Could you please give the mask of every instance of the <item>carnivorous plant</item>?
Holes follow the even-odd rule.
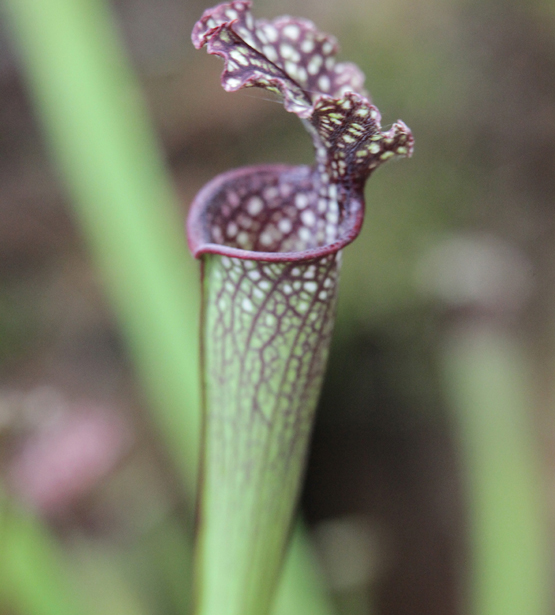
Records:
[[[342,249],[357,237],[364,218],[364,184],[376,167],[392,157],[412,155],[413,136],[401,120],[383,132],[378,111],[363,88],[364,76],[354,64],[336,62],[338,44],[332,36],[320,33],[311,21],[283,16],[272,21],[253,19],[249,1],[237,0],[208,9],[193,28],[193,44],[223,58],[222,86],[229,92],[257,86],[281,96],[285,109],[301,118],[314,143],[316,161],[313,166],[264,165],[237,169],[218,176],[202,189],[193,202],[187,223],[190,249],[202,262],[203,298],[202,336],[205,409],[196,562],[196,615],[263,615],[269,611],[290,529],[333,326]]]

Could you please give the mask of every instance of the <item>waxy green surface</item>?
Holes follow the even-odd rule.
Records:
[[[302,263],[263,263],[217,255],[204,256],[205,325],[204,332],[206,406],[205,445],[202,475],[204,495],[201,508],[197,583],[218,589],[202,593],[198,612],[236,614],[264,612],[269,608],[284,550],[284,536],[288,533],[298,489],[314,412],[324,371],[333,324],[340,257],[339,252],[319,260]]]

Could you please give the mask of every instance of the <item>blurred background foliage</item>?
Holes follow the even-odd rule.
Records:
[[[367,219],[360,239],[346,250],[336,335],[314,435],[302,505],[333,609],[337,614],[424,615],[537,615],[550,613],[555,492],[555,300],[555,10],[550,0],[410,0],[258,0],[253,10],[259,18],[288,14],[307,17],[340,39],[343,58],[359,63],[385,126],[402,117],[416,137],[415,158],[381,168],[367,185]],[[67,584],[67,605],[51,614],[78,613],[70,595],[93,614],[184,615],[189,608],[191,490],[183,487],[179,444],[162,437],[134,364],[136,349],[128,347],[76,221],[73,205],[45,143],[26,86],[12,33],[4,20],[0,38],[0,470],[6,496],[0,501],[3,536],[0,555],[0,615],[41,615],[49,612],[36,606],[56,583]],[[182,221],[195,192],[211,177],[229,168],[266,161],[308,163],[312,158],[310,142],[299,122],[266,96],[253,91],[225,94],[219,84],[221,62],[193,49],[189,39],[193,23],[211,3],[197,0],[116,0],[111,4],[120,37],[131,58],[180,203]],[[9,570],[10,539],[24,533],[37,565]],[[197,287],[184,289],[195,312]],[[194,342],[188,350],[192,367],[197,357]],[[17,582],[28,601],[15,600]],[[61,570],[51,567],[54,551]]]

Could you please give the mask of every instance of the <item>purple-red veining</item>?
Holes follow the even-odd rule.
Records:
[[[354,64],[336,62],[337,42],[329,35],[320,33],[309,20],[280,17],[273,21],[254,20],[250,12],[251,2],[241,0],[223,4],[206,11],[193,30],[192,40],[197,49],[206,45],[208,52],[224,58],[223,86],[228,92],[247,87],[261,87],[281,95],[286,109],[302,118],[314,142],[317,162],[311,167],[258,166],[230,171],[210,182],[197,196],[190,211],[188,222],[189,243],[194,256],[210,253],[267,261],[307,260],[337,251],[355,239],[361,228],[364,212],[364,185],[371,172],[383,162],[395,156],[411,156],[413,148],[413,137],[407,126],[399,120],[386,133],[381,130],[381,116],[363,88],[364,76]]]

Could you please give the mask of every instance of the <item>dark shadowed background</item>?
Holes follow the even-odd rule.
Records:
[[[367,86],[387,126],[401,117],[412,129],[416,142],[414,158],[381,167],[367,184],[367,217],[361,237],[346,250],[336,333],[314,434],[302,504],[337,612],[352,615],[461,615],[465,612],[472,558],[469,537],[469,501],[460,423],[442,367],[446,340],[487,328],[513,340],[522,355],[530,383],[527,414],[533,434],[547,530],[553,526],[555,507],[555,11],[550,1],[456,0],[257,0],[253,11],[258,18],[289,14],[308,18],[341,41],[341,59],[357,62],[367,76]],[[2,481],[11,497],[38,512],[72,556],[82,576],[104,590],[90,590],[100,605],[107,594],[121,596],[120,614],[182,614],[183,597],[174,595],[162,571],[170,567],[157,542],[167,519],[179,519],[191,502],[181,488],[172,461],[149,418],[147,405],[102,287],[72,215],[72,206],[41,136],[8,29],[0,30],[0,460]],[[194,194],[213,176],[232,167],[261,162],[311,162],[311,144],[300,122],[267,95],[252,91],[227,94],[219,86],[220,60],[193,49],[189,36],[195,21],[211,3],[199,0],[119,0],[112,3],[121,35],[140,79],[151,116],[182,203],[183,221]],[[2,607],[0,615],[24,615]],[[178,561],[169,576],[181,574]]]

